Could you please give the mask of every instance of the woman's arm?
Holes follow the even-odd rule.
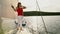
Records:
[[[11,7],[12,7],[15,12],[17,8],[15,9],[13,5],[12,4]]]

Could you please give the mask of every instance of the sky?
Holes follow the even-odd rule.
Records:
[[[60,12],[60,1],[59,3],[60,0],[37,0],[39,5],[39,7],[41,11],[50,12]],[[36,11],[37,10],[38,12],[38,8],[37,5],[36,0],[19,0],[19,2],[23,3],[21,4],[27,7],[28,8],[23,10],[25,11]]]

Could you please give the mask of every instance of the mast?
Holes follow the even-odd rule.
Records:
[[[41,16],[42,21],[45,29],[46,34],[48,34],[48,33],[45,22],[44,21],[43,16]],[[39,5],[37,0],[36,1],[36,3],[39,10],[40,11]],[[38,14],[38,13],[37,12],[37,14]]]

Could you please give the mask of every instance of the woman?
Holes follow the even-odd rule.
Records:
[[[12,7],[14,11],[17,11],[18,15],[18,24],[17,29],[18,29],[22,30],[22,26],[23,18],[23,9],[27,8],[26,7],[21,5],[21,3],[19,1],[16,8],[16,10],[13,5],[10,6]]]

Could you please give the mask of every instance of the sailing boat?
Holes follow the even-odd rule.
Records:
[[[24,14],[25,16],[41,16],[41,15],[44,16],[44,15],[60,15],[59,11],[58,13],[52,13],[52,12],[50,13],[50,12],[34,12],[32,11],[32,12],[24,12]],[[6,7],[5,7],[6,5],[4,5],[4,7],[2,9],[4,9],[4,10],[2,10],[2,17],[11,18],[14,19],[16,17],[14,16],[15,15],[15,12],[10,7],[9,10],[6,9]],[[20,33],[18,30],[17,34]],[[24,33],[26,33],[25,31],[27,30],[24,30]],[[11,5],[8,5],[8,3],[7,4],[8,5],[7,7]],[[10,32],[15,30],[12,30]],[[36,14],[36,13],[38,13]],[[8,1],[8,0],[7,0]],[[12,1],[13,1],[13,0]],[[5,1],[4,1],[5,2]],[[4,3],[3,4],[4,4]],[[10,9],[11,9],[11,10]],[[12,11],[11,10],[12,10]],[[6,11],[6,12],[5,12]],[[10,12],[11,11],[11,12]],[[12,11],[13,11],[13,12]],[[32,14],[31,13],[32,13]],[[22,32],[21,32],[22,33]],[[27,33],[28,33],[28,32]]]

